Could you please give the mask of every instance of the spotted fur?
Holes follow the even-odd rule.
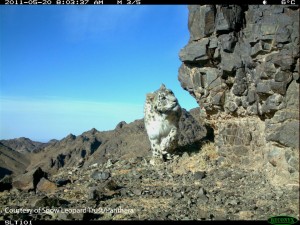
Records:
[[[156,91],[152,93],[147,94],[144,109],[144,120],[146,129],[151,145],[152,152],[154,158],[168,159],[172,158],[174,152],[178,145],[178,128],[179,120],[181,113],[181,108],[179,104],[177,99],[172,91],[168,89],[162,84],[160,88]]]

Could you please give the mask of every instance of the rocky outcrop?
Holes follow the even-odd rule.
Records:
[[[183,88],[189,92],[198,102],[207,121],[214,130],[214,136],[219,152],[233,161],[242,165],[261,165],[266,169],[273,180],[289,179],[297,179],[299,168],[299,7],[283,5],[251,5],[247,6],[229,5],[202,5],[200,6],[189,6],[189,17],[188,26],[190,33],[189,43],[180,51],[179,56],[182,62],[179,72],[179,80]]]

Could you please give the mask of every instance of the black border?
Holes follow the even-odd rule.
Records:
[[[0,0],[0,5],[20,5],[18,6],[27,5],[194,5],[217,4],[233,4],[240,5],[238,4],[255,5],[263,5],[264,3],[267,5],[282,5],[281,2],[282,0],[247,0],[249,1],[233,0],[226,1],[222,0]],[[300,0],[283,0],[286,2],[285,6],[291,6],[299,4]]]

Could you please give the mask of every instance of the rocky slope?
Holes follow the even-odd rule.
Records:
[[[0,179],[4,177],[6,175],[15,174],[19,174],[24,173],[30,162],[30,161],[27,156],[24,155],[0,143]]]
[[[295,182],[299,181],[299,6],[275,5],[251,5],[247,6],[227,5],[204,5],[202,6],[189,6],[189,18],[188,25],[190,33],[189,42],[179,53],[182,64],[179,70],[179,80],[183,88],[189,92],[197,101],[202,108],[207,124],[214,129],[214,137],[219,153],[233,162],[244,167],[252,167],[264,171],[273,183]]]
[[[226,163],[216,152],[212,144],[204,144],[200,153],[184,154],[175,160],[165,162],[155,167],[149,164],[150,157],[134,157],[129,159],[109,160],[105,163],[98,163],[86,168],[71,167],[63,168],[55,175],[46,177],[41,171],[37,171],[34,181],[38,184],[29,192],[16,189],[0,193],[0,203],[1,207],[0,219],[47,220],[155,220],[256,220],[266,220],[272,216],[281,214],[293,216],[299,219],[299,187],[291,184],[284,186],[272,186],[265,174],[253,169],[244,169]],[[38,210],[35,212],[17,212],[18,209]]]

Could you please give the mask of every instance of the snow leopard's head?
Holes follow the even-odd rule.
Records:
[[[174,94],[171,90],[166,88],[164,84],[162,84],[160,88],[156,91],[153,93],[155,94],[153,100],[154,109],[158,112],[161,113],[166,113],[174,111],[178,111],[180,108],[178,101]]]

